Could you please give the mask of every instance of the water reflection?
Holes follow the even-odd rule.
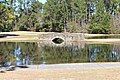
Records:
[[[118,52],[117,52],[113,50],[110,54],[110,59],[113,60],[119,59],[119,57]]]
[[[54,46],[43,43],[45,44],[43,44],[40,42],[20,42],[16,43],[12,42],[1,42],[0,45],[0,64],[12,63],[10,64],[14,65],[18,65],[16,66],[23,65],[41,64],[51,64],[68,63],[75,63],[92,62],[119,62],[120,60],[120,45],[114,44],[84,44],[84,46],[76,43],[69,43],[69,45],[59,46]]]

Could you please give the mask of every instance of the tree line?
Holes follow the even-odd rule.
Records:
[[[120,33],[120,0],[46,0],[48,1],[44,4],[43,4],[37,0],[6,0],[5,2],[1,2],[0,5],[0,32],[15,31],[25,31],[50,32],[75,32],[94,33],[101,33],[105,34],[112,33]]]

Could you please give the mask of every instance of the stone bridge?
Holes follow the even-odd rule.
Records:
[[[56,39],[54,38],[59,38],[65,41],[66,42],[67,40],[67,42],[71,41],[69,42],[75,41],[79,42],[84,40],[84,34],[82,33],[48,33],[44,34],[40,34],[39,36],[39,40],[44,41],[51,41],[52,43],[52,40]]]
[[[40,42],[37,44],[40,46],[48,45],[53,46],[75,46],[82,47],[82,49],[85,45],[84,41],[83,43],[84,39],[84,34],[82,33],[46,33],[44,34],[40,34],[39,37]],[[59,38],[65,41],[60,44],[57,44],[52,41],[55,39],[58,38]]]

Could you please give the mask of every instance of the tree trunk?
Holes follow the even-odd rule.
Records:
[[[66,27],[67,29],[67,23],[65,18],[64,23],[64,32],[66,33],[67,32]]]

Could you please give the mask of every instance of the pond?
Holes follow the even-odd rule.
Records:
[[[14,65],[25,65],[42,64],[52,64],[69,63],[78,63],[101,62],[120,62],[120,45],[118,44],[89,44],[83,43],[85,44],[77,43],[64,43],[64,45],[55,45],[49,44],[46,42],[0,42],[0,64],[7,64],[12,63]]]
[[[87,37],[85,38],[92,39],[120,39],[120,35],[109,35],[105,34],[107,35],[102,36],[104,35],[99,36]]]

